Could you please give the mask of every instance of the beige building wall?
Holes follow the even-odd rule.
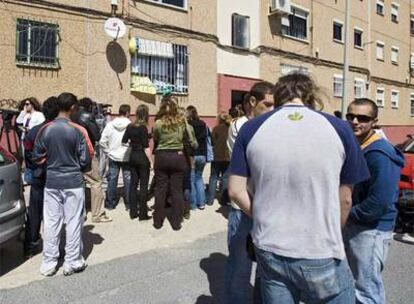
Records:
[[[349,103],[354,97],[354,79],[361,79],[366,82],[365,95],[375,100],[377,87],[385,88],[385,96],[384,105],[380,110],[381,123],[385,125],[403,126],[414,125],[414,119],[411,114],[410,94],[414,92],[414,80],[410,73],[410,56],[413,51],[413,39],[410,35],[410,15],[414,10],[413,1],[401,0],[385,0],[385,13],[383,17],[376,13],[376,1],[362,1],[352,1],[349,54],[351,70],[348,81]],[[269,16],[269,1],[262,0],[261,12],[263,15],[261,29],[262,45],[273,49],[273,54],[261,53],[261,78],[268,80],[275,81],[282,75],[282,64],[288,64],[299,67],[306,67],[315,78],[326,94],[326,112],[332,112],[341,108],[341,98],[333,97],[333,75],[341,75],[344,52],[344,43],[333,40],[333,21],[345,22],[345,0],[327,1],[296,0],[290,2],[295,6],[308,12],[307,27],[307,40],[301,40],[281,35],[281,21],[280,16],[273,15]],[[354,28],[363,30],[363,48],[354,47]],[[391,2],[399,4],[399,23],[391,22]],[[383,61],[376,59],[376,41],[381,41],[385,44]],[[399,108],[391,107],[391,90],[397,90],[399,94]],[[398,47],[399,53],[397,64],[391,62],[391,50],[393,46]]]
[[[199,39],[179,31],[167,31],[157,24],[168,25],[212,35],[216,32],[216,0],[207,0],[199,1],[189,0],[187,10],[182,10],[144,1],[119,1],[119,14],[123,10],[124,16],[129,18],[127,22],[127,34],[114,43],[104,32],[103,26],[110,13],[110,2],[94,1],[71,1],[65,0],[56,5],[65,4],[75,9],[57,8],[55,12],[48,7],[31,4],[21,5],[7,4],[7,10],[0,9],[0,27],[5,35],[0,46],[0,65],[2,69],[0,76],[2,87],[0,98],[21,99],[28,96],[34,96],[42,100],[52,95],[56,95],[64,91],[70,91],[80,97],[87,96],[97,101],[114,105],[113,112],[116,113],[121,103],[129,103],[134,108],[143,101],[149,105],[151,114],[155,114],[159,105],[159,97],[131,94],[130,90],[131,72],[130,66],[131,57],[128,51],[129,36],[186,45],[188,49],[188,63],[189,90],[188,95],[179,96],[179,100],[182,106],[195,105],[202,116],[215,116],[217,100],[216,45],[198,34]],[[15,62],[16,24],[17,17],[59,24],[60,32],[59,55],[61,68],[56,70],[18,67]],[[89,8],[94,12],[99,12],[94,15],[89,15],[83,10],[75,12],[76,8]],[[148,21],[155,25],[151,30],[140,21]]]

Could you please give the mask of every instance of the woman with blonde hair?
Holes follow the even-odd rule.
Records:
[[[149,219],[147,201],[150,170],[152,166],[152,157],[149,146],[149,136],[148,131],[149,111],[148,106],[144,105],[137,106],[136,115],[136,120],[128,126],[124,134],[122,141],[124,144],[129,142],[131,149],[129,163],[131,171],[130,196],[130,218],[134,219],[138,217],[140,221]],[[138,198],[137,195],[137,190],[139,184]]]
[[[188,167],[187,161],[183,152],[184,148],[183,140],[186,129],[186,125],[185,118],[180,113],[176,101],[172,96],[164,99],[159,110],[153,131],[154,141],[155,160],[154,164],[155,174],[155,203],[153,217],[155,229],[160,229],[163,225],[166,215],[166,207],[167,195],[170,195],[172,212],[171,218],[171,225],[174,230],[179,230],[181,227],[184,209],[184,204],[183,185],[184,175]]]

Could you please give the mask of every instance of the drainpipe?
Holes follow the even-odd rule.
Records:
[[[367,96],[369,98],[371,98],[371,71],[372,57],[371,59],[372,51],[372,40],[371,31],[372,27],[371,20],[371,1],[367,1],[368,7],[367,11],[368,21],[368,40],[369,44],[367,44],[368,48],[368,55],[367,66],[369,73],[367,76],[367,84],[366,82]]]
[[[351,6],[351,2],[349,2],[353,0],[346,0],[346,6],[345,11],[346,9],[345,28],[345,34],[344,55],[344,59],[343,82],[343,94],[341,105],[341,110],[342,118],[345,118],[345,111],[347,106],[348,92],[347,87],[348,83],[349,65],[349,58],[348,54],[350,41],[350,28]]]

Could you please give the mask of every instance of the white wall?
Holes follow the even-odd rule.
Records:
[[[235,13],[251,17],[250,18],[250,48],[253,49],[260,45],[260,0],[217,0],[217,35],[221,44],[230,46],[232,42],[232,14]],[[260,64],[259,57],[252,55],[241,55],[219,49],[217,51],[217,68],[219,73],[251,78],[259,78],[260,74],[259,68]]]

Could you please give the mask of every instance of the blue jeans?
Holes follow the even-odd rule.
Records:
[[[370,229],[356,224],[349,223],[345,229],[344,234],[345,247],[350,266],[356,282],[356,303],[368,303],[385,304],[385,292],[381,274],[386,260],[392,236],[392,231],[382,231],[374,229]]]
[[[109,160],[109,168],[107,178],[108,185],[107,186],[106,207],[112,209],[116,207],[117,203],[117,191],[119,172],[122,168],[123,182],[124,183],[123,192],[124,202],[127,207],[129,207],[129,192],[131,180],[131,174],[130,169],[128,163],[124,162],[116,162],[112,160]]]
[[[191,172],[191,208],[194,209],[198,207],[204,207],[206,202],[205,191],[204,186],[203,175],[203,171],[206,164],[206,156],[194,156],[194,167]]]
[[[250,218],[240,210],[232,208],[229,214],[228,221],[228,248],[229,254],[226,266],[226,304],[237,304],[250,303],[251,296],[249,295],[250,285],[250,280],[252,268],[252,262],[248,256],[246,248],[246,239],[252,228],[252,219]]]
[[[228,174],[226,174],[229,164],[229,162],[225,161],[213,161],[211,164],[211,170],[209,182],[208,195],[207,200],[207,204],[212,205],[216,196],[216,192],[218,180],[221,178],[221,186],[220,193],[221,191],[220,199],[221,201],[222,197],[223,190],[227,188],[228,180]]]
[[[264,304],[276,303],[291,304],[297,304],[301,301],[308,303],[351,304],[355,303],[355,293],[353,279],[347,260],[339,260],[331,258],[323,259],[298,259],[283,257],[267,251],[255,248],[258,265],[258,271],[260,276],[262,300]]]

